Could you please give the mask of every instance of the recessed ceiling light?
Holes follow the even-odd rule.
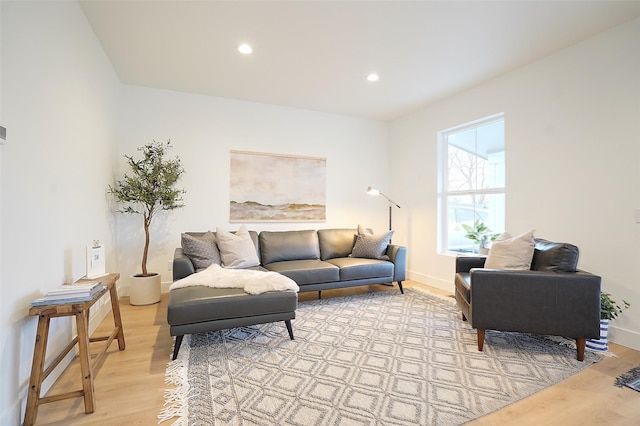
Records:
[[[367,76],[367,80],[371,82],[374,82],[379,80],[379,75],[375,73],[372,73]]]
[[[251,54],[252,52],[253,51],[251,46],[247,44],[242,44],[238,47],[238,51],[243,54]]]

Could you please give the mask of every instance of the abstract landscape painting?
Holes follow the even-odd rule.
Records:
[[[324,222],[326,218],[326,158],[306,157],[232,150],[230,157],[230,222]]]

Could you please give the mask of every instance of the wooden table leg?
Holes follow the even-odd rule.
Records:
[[[95,409],[95,399],[93,381],[93,377],[90,359],[89,341],[88,324],[87,311],[86,310],[78,312],[75,316],[77,324],[77,328],[79,351],[79,359],[81,367],[83,393],[84,395],[85,413],[93,413]]]
[[[35,422],[37,414],[40,397],[41,386],[43,378],[44,363],[45,359],[50,319],[49,315],[39,315],[34,351],[32,367],[29,385],[28,392],[24,424],[26,426],[32,426]]]
[[[126,345],[124,335],[123,328],[120,311],[119,302],[116,286],[115,282],[110,289],[110,296],[112,308],[112,312],[115,326],[118,330],[116,338],[118,341],[119,350],[124,350]]]

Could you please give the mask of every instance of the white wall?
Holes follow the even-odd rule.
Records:
[[[331,227],[356,227],[359,222],[380,230],[387,227],[387,203],[364,193],[367,186],[388,186],[388,125],[380,122],[288,108],[121,85],[76,2],[2,2],[2,120],[8,131],[9,143],[1,148],[0,226],[3,252],[0,267],[0,345],[0,424],[18,424],[23,415],[35,336],[36,319],[28,316],[29,303],[50,289],[85,275],[85,246],[97,238],[107,245],[107,269],[120,272],[119,294],[127,294],[128,275],[138,272],[142,246],[141,217],[113,214],[114,206],[105,191],[124,165],[123,154],[136,154],[136,148],[153,140],[171,139],[185,167],[186,208],[158,217],[153,226],[149,268],[162,273],[166,284],[172,279],[167,267],[183,231],[214,229],[217,225],[234,230],[238,225],[228,223],[229,151],[235,149],[321,157],[327,158],[327,221],[323,223],[248,224],[251,229],[297,229]],[[57,319],[52,322],[47,359],[52,359],[71,337],[71,320]],[[45,391],[58,374],[54,372],[44,386]]]
[[[7,145],[0,146],[1,159],[0,222],[3,249],[0,268],[0,425],[17,425],[23,415],[38,318],[27,316],[30,302],[47,290],[85,275],[85,247],[95,238],[107,243],[107,269],[115,270],[114,230],[105,192],[117,160],[115,149],[116,108],[120,86],[110,63],[76,2],[22,2],[2,1],[1,27],[2,49],[2,120],[8,135]],[[71,338],[71,322],[68,317],[52,320],[47,359],[52,359]]]
[[[172,259],[174,248],[180,246],[180,232],[215,230],[217,226],[234,231],[241,224],[229,222],[229,175],[230,149],[327,158],[327,180],[326,185],[327,221],[318,223],[247,223],[248,229],[263,230],[313,229],[332,227],[357,227],[359,222],[381,231],[387,228],[387,205],[384,199],[366,195],[368,185],[380,186],[384,191],[388,181],[388,123],[263,104],[130,86],[124,86],[121,119],[119,152],[135,155],[138,147],[153,140],[162,141],[170,139],[174,147],[172,154],[180,157],[186,172],[180,186],[186,188],[185,207],[159,216],[152,226],[149,270],[161,273],[166,288],[172,277],[167,264]],[[144,239],[140,217],[120,214],[118,218],[118,264],[122,276],[138,273]],[[126,164],[121,160],[121,172]]]
[[[538,237],[575,243],[581,250],[579,267],[603,277],[603,290],[612,294],[616,300],[626,299],[633,307],[612,323],[611,340],[640,350],[640,224],[635,223],[635,209],[640,208],[640,48],[640,19],[628,23],[458,95],[397,120],[391,127],[392,163],[392,188],[397,197],[406,199],[408,208],[403,210],[397,240],[409,244],[409,276],[413,279],[453,291],[454,257],[436,254],[437,131],[499,112],[505,112],[507,173],[506,182],[506,228],[512,235],[534,228]]]

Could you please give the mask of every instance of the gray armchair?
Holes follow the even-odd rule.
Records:
[[[501,270],[483,269],[485,257],[460,257],[456,258],[455,297],[463,320],[468,320],[471,326],[477,330],[478,350],[482,352],[486,330],[509,331],[562,336],[576,339],[577,359],[583,361],[587,338],[599,338],[601,277],[577,269],[578,248],[572,244],[556,243],[536,238],[536,246],[530,270]]]

